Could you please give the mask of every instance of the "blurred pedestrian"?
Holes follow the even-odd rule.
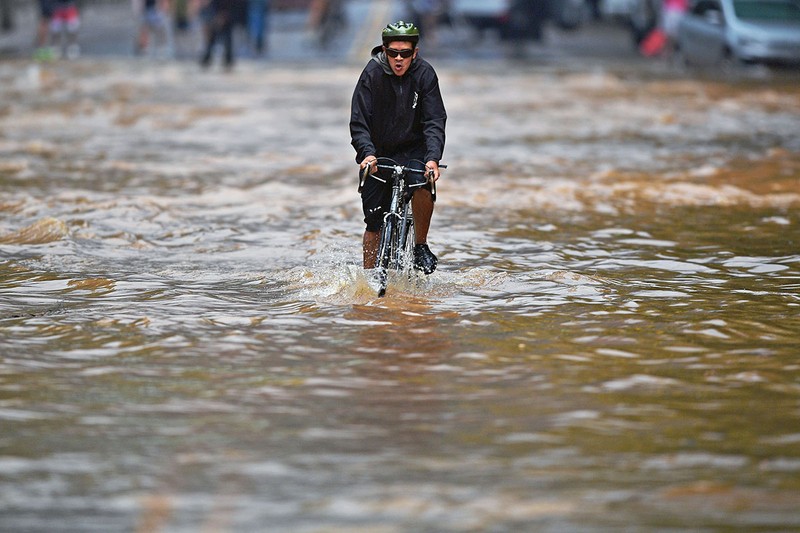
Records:
[[[426,46],[435,46],[437,39],[437,35],[436,31],[440,20],[449,10],[446,0],[406,0],[407,8],[411,16],[412,21],[420,30],[421,34],[425,35]]]
[[[37,27],[36,44],[37,49],[49,45],[49,29],[54,9],[52,0],[39,0],[39,22]]]
[[[34,59],[41,61],[48,61],[55,58],[55,54],[53,49],[50,45],[50,25],[54,9],[53,0],[39,0],[39,18],[35,44]]]
[[[246,0],[210,0],[206,14],[207,19],[206,42],[205,51],[200,62],[204,68],[210,67],[215,46],[220,40],[224,47],[224,67],[228,70],[232,69],[234,63],[233,30],[234,24],[246,10]]]
[[[510,5],[508,21],[504,30],[503,37],[515,44],[517,53],[524,53],[524,43],[530,41],[539,42],[543,41],[543,29],[548,13],[548,2],[544,0],[513,0]]]
[[[328,46],[337,35],[340,35],[347,24],[347,18],[345,12],[345,0],[312,0],[309,8],[308,29],[314,33],[319,47],[324,48]]]
[[[248,35],[251,47],[257,56],[262,56],[265,52],[267,48],[267,42],[266,42],[268,30],[270,6],[270,0],[249,0],[247,19],[248,31]]]
[[[670,59],[674,50],[678,29],[680,22],[688,8],[688,0],[663,0],[661,7],[660,18],[658,25],[642,40],[639,48],[641,53],[647,57],[661,56]]]
[[[662,6],[661,17],[662,26],[667,37],[669,44],[674,43],[681,20],[688,9],[688,0],[663,0]]]
[[[8,32],[14,30],[14,24],[13,9],[12,0],[0,0],[0,29],[5,32]]]
[[[188,0],[176,0],[173,11],[174,17],[174,26],[176,30],[183,32],[189,30],[190,26],[190,8]]]
[[[79,57],[80,53],[80,47],[77,41],[78,31],[81,23],[78,9],[75,0],[51,0],[53,4],[53,9],[50,21],[50,28],[52,44],[60,56],[72,59]]]
[[[141,55],[149,51],[152,56],[159,55],[166,58],[171,58],[174,54],[174,42],[172,24],[172,19],[170,14],[171,6],[170,0],[132,0],[134,12],[139,19],[139,28],[135,46],[135,55]]]

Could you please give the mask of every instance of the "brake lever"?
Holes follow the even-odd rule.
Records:
[[[361,193],[363,186],[364,183],[369,176],[370,174],[370,165],[367,165],[360,171],[359,176],[359,181],[358,192]]]

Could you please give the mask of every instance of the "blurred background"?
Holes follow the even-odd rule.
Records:
[[[410,19],[422,28],[424,55],[456,59],[494,59],[502,57],[534,60],[592,58],[620,61],[660,60],[672,68],[701,67],[726,71],[769,67],[796,69],[800,62],[800,4],[795,0],[709,0],[693,2],[686,0],[39,0],[0,0],[0,58],[32,57],[46,61],[62,57],[136,55],[164,59],[200,59],[225,46],[225,35],[230,35],[230,63],[235,59],[300,61],[317,59],[361,61],[377,41],[376,35],[387,20]],[[54,15],[53,10],[71,8],[70,14]]]
[[[131,55],[144,52],[159,56],[186,59],[199,57],[204,45],[205,33],[215,11],[228,2],[233,15],[234,48],[238,58],[285,60],[313,59],[318,57],[343,59],[359,57],[378,41],[377,35],[385,21],[400,18],[412,20],[424,29],[426,54],[459,56],[458,50],[472,42],[481,41],[481,55],[492,57],[509,52],[509,44],[516,44],[516,54],[524,43],[565,45],[565,35],[572,46],[583,47],[583,52],[598,52],[598,45],[611,55],[635,56],[637,35],[656,23],[653,0],[642,0],[649,14],[646,22],[635,18],[632,5],[579,0],[550,0],[533,2],[442,0],[231,0],[220,2],[204,0],[176,0],[155,2],[162,20],[144,16],[146,0],[80,0],[75,3],[80,15],[80,26],[76,31],[81,53],[91,55]],[[0,0],[2,12],[2,31],[0,35],[0,57],[30,57],[40,48],[53,44],[54,34],[45,39],[37,33],[43,18],[39,2],[28,0]],[[139,35],[144,31],[152,33],[145,51]]]
[[[198,59],[208,46],[209,30],[215,25],[215,12],[228,11],[235,58],[240,59],[291,61],[319,59],[361,60],[377,41],[377,33],[386,21],[401,18],[414,21],[423,29],[425,55],[464,59],[509,57],[538,59],[591,56],[630,62],[648,58],[672,59],[677,28],[671,21],[674,13],[690,15],[690,4],[682,0],[597,0],[74,0],[75,20],[54,21],[52,11],[62,0],[0,0],[0,58],[34,57],[41,60],[80,55],[103,56],[141,55],[163,59]],[[766,57],[768,63],[793,63],[800,58],[800,44],[789,43],[782,57]],[[781,2],[800,14],[796,2]],[[790,23],[792,17],[784,14],[778,16]],[[752,58],[733,58],[749,64]],[[716,9],[723,12],[724,6],[717,3]],[[689,63],[683,55],[680,63]]]

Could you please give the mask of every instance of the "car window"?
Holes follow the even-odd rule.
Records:
[[[735,12],[738,18],[745,20],[784,21],[796,21],[800,22],[800,3],[793,1],[777,1],[735,0],[733,3]]]

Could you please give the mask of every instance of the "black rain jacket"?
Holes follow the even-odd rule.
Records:
[[[397,157],[401,155],[410,158],[439,162],[442,158],[445,142],[446,113],[439,86],[438,78],[431,64],[417,56],[404,76],[400,77],[394,74],[381,47],[376,47],[372,53],[372,59],[363,70],[354,92],[351,107],[350,131],[353,146],[357,152],[356,161],[360,163],[368,154],[383,157]]]

